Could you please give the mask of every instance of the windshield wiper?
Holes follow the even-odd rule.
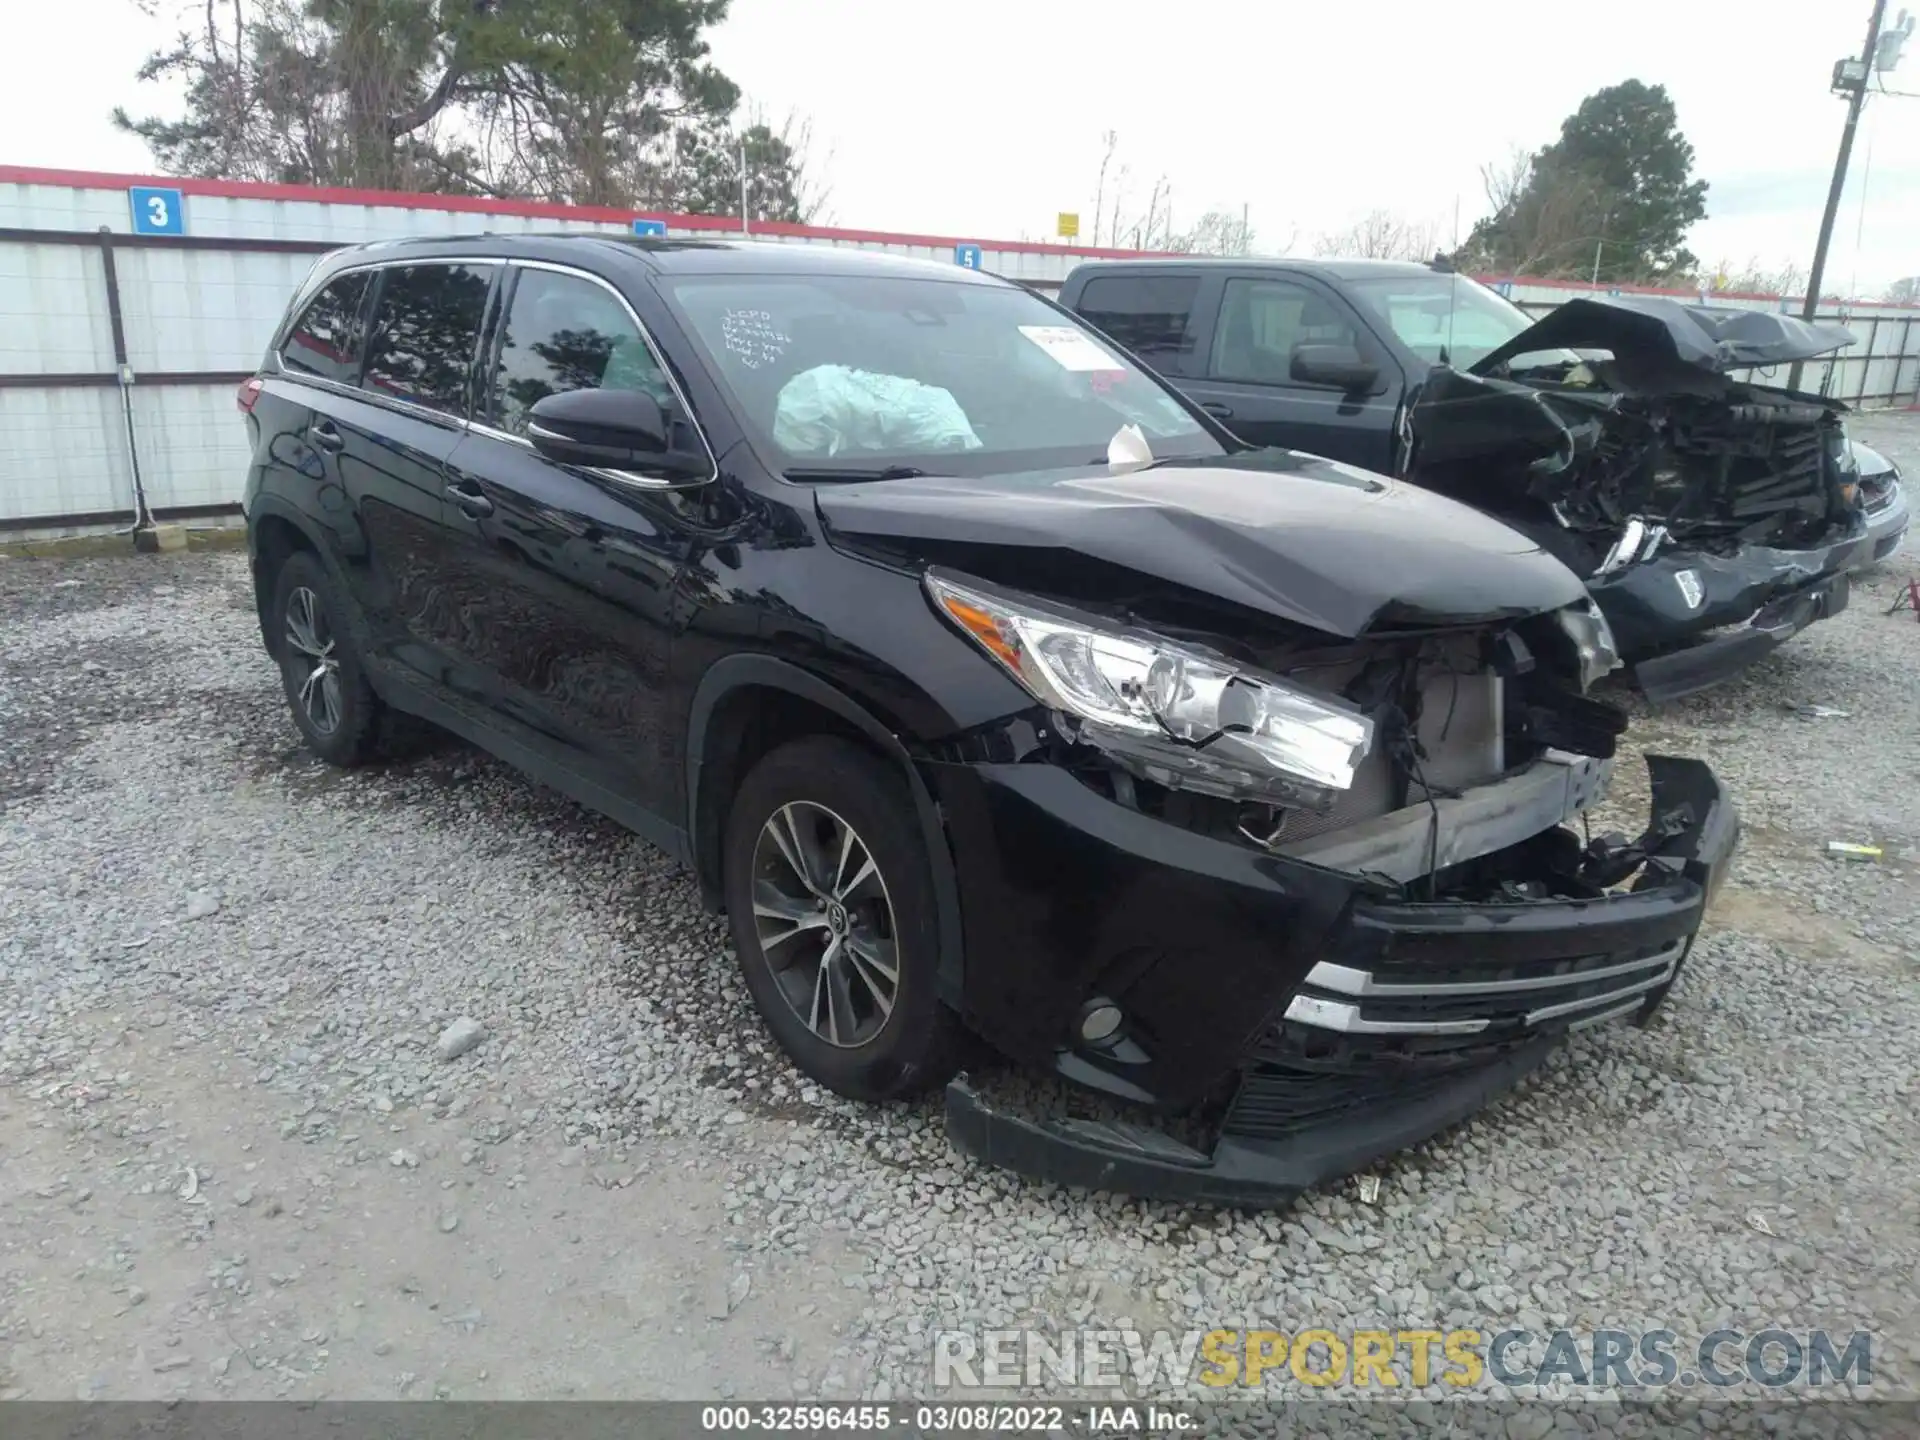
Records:
[[[909,465],[867,466],[801,466],[786,468],[782,473],[784,479],[801,483],[819,483],[885,481],[928,476],[931,472]]]

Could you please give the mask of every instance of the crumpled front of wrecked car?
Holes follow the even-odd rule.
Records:
[[[1852,342],[1848,331],[1759,312],[1713,310],[1656,297],[1569,301],[1466,372],[1439,367],[1426,380],[1411,412],[1413,480],[1492,510],[1549,549],[1589,582],[1665,554],[1683,580],[1700,576],[1676,552],[1720,563],[1749,551],[1739,585],[1702,589],[1676,619],[1682,630],[1744,619],[1784,590],[1844,568],[1864,531],[1840,403],[1739,378],[1744,370],[1806,359]],[[1637,635],[1622,635],[1630,651],[1642,648]]]

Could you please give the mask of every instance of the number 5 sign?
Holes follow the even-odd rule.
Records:
[[[137,234],[160,235],[182,235],[186,232],[182,191],[177,189],[146,187],[129,187],[133,232]]]

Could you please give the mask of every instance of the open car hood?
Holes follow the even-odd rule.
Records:
[[[1471,367],[1471,373],[1485,376],[1518,354],[1557,349],[1610,351],[1620,362],[1662,368],[1676,363],[1717,374],[1750,367],[1764,367],[1809,359],[1855,343],[1855,337],[1843,326],[1811,323],[1776,313],[1685,304],[1667,297],[1635,295],[1570,299]]]
[[[1168,462],[1122,473],[1043,472],[975,478],[933,476],[819,487],[815,501],[828,530],[844,536],[883,537],[925,559],[967,567],[967,553],[994,546],[998,562],[1013,561],[1021,588],[1047,594],[1049,576],[1077,554],[1336,636],[1356,637],[1374,625],[1478,623],[1539,613],[1581,600],[1584,586],[1561,562],[1501,522],[1448,498],[1346,466],[1289,451],[1263,451],[1214,461]]]

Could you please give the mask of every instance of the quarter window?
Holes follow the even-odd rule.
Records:
[[[676,409],[667,376],[621,301],[602,286],[577,276],[525,268],[519,274],[500,343],[488,410],[495,424],[512,433],[524,436],[532,406],[549,395],[584,389],[617,389],[649,394],[670,418]]]
[[[1342,345],[1362,350],[1361,341],[1354,327],[1333,303],[1317,291],[1288,281],[1236,279],[1226,284],[1211,360],[1211,372],[1216,378],[1274,384],[1290,384],[1292,351],[1301,344]]]
[[[367,389],[453,415],[466,414],[469,377],[491,282],[490,267],[453,264],[423,264],[390,268],[384,275],[374,316],[365,380]]]
[[[1082,290],[1076,308],[1091,322],[1155,368],[1171,373],[1185,373],[1193,344],[1189,323],[1200,282],[1197,276],[1147,276],[1113,275],[1093,277]]]
[[[369,273],[358,271],[339,276],[327,284],[306,308],[281,347],[281,361],[290,370],[348,384],[357,379],[362,334],[361,317]]]

